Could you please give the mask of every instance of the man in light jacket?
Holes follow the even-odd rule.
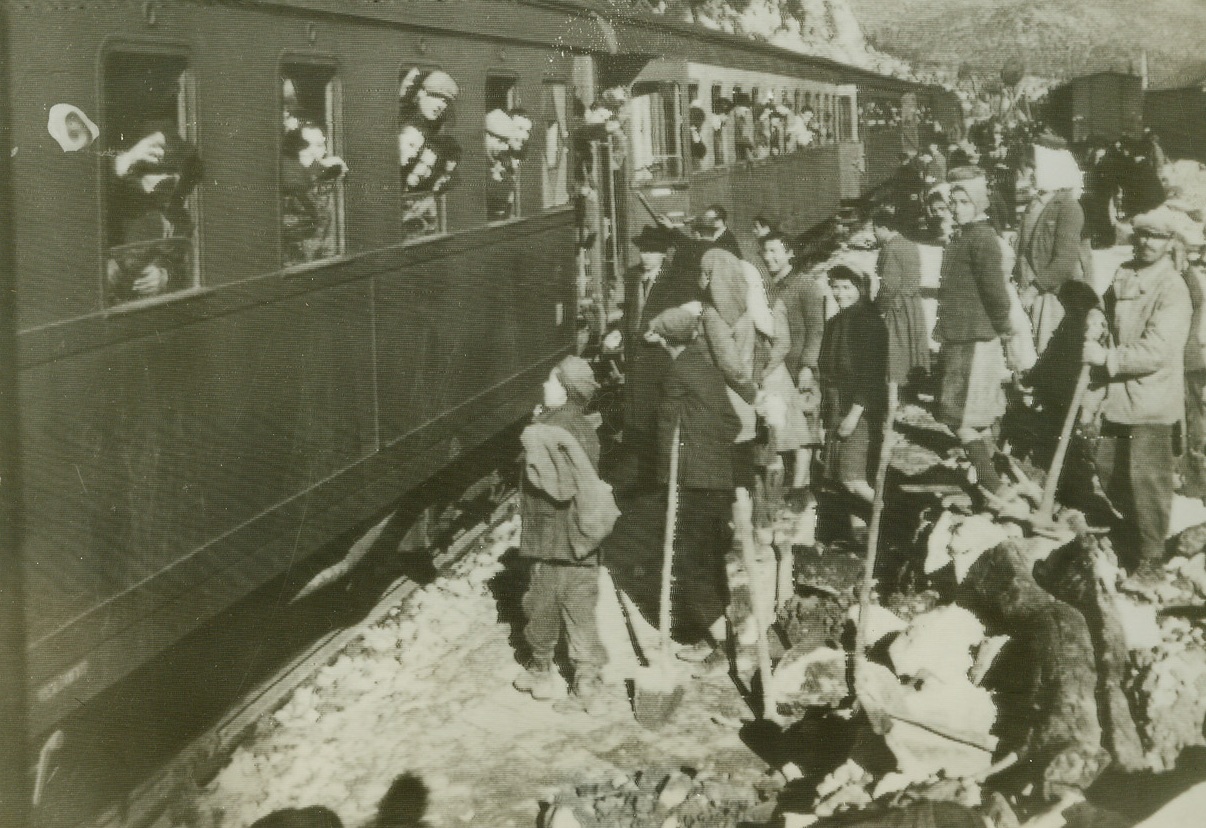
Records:
[[[1184,414],[1184,349],[1190,328],[1192,308],[1188,289],[1173,263],[1171,252],[1178,223],[1173,212],[1164,206],[1135,218],[1134,258],[1120,268],[1104,298],[1109,330],[1109,344],[1085,343],[1083,361],[1097,367],[1097,380],[1104,383],[1102,436],[1097,455],[1098,471],[1107,494],[1124,519],[1116,534],[1120,556],[1141,582],[1157,580],[1163,558],[1175,484],[1175,444]]]

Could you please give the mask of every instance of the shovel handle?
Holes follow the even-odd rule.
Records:
[[[871,520],[868,532],[864,577],[859,596],[860,608],[856,634],[855,657],[856,670],[863,661],[869,623],[869,610],[884,501],[884,491],[892,447],[892,440],[898,397],[898,387],[896,382],[888,382],[888,405],[876,476]]]
[[[1051,523],[1059,481],[1068,450],[1073,429],[1089,385],[1091,366],[1085,363],[1081,368],[1076,387],[1064,420],[1059,440],[1044,485],[1042,499],[1035,519],[1035,523]]]
[[[663,550],[663,563],[659,610],[659,628],[663,663],[667,665],[672,664],[671,621],[671,584],[678,505],[678,475],[680,459],[680,421],[676,421],[671,440],[667,506]]]

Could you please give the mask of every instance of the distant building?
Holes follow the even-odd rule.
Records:
[[[1143,114],[1145,125],[1158,135],[1162,147],[1171,159],[1183,158],[1206,162],[1206,73],[1194,82],[1174,88],[1150,89],[1145,93]]]
[[[1075,144],[1094,138],[1113,140],[1125,136],[1136,137],[1142,134],[1144,113],[1142,79],[1140,75],[1111,71],[1105,71],[1076,78],[1050,91],[1045,112],[1045,119],[1053,131]]]

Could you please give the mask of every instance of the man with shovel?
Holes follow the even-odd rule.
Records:
[[[1097,466],[1105,491],[1124,519],[1116,532],[1120,554],[1138,582],[1158,581],[1174,492],[1175,448],[1184,414],[1184,382],[1183,353],[1189,332],[1192,308],[1189,293],[1173,262],[1171,253],[1178,222],[1175,212],[1163,206],[1134,218],[1134,259],[1120,268],[1104,298],[1110,344],[1085,343],[1082,360],[1094,367],[1094,381],[1104,385],[1101,438],[1097,454]]]

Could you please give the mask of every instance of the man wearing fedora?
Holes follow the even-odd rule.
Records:
[[[640,264],[630,269],[625,276],[625,358],[626,368],[625,391],[624,444],[636,466],[633,484],[654,483],[656,478],[657,412],[662,379],[670,363],[669,354],[658,344],[645,339],[649,321],[665,310],[699,298],[698,274],[689,268],[673,266],[667,255],[671,248],[679,244],[678,236],[662,228],[646,225],[632,241],[640,253]]]

